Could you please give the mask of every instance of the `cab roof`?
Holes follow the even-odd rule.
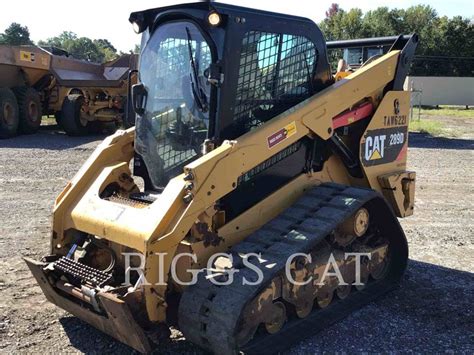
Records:
[[[144,19],[147,23],[160,13],[178,10],[197,10],[209,12],[211,11],[215,11],[221,14],[239,16],[252,15],[262,15],[292,22],[303,22],[307,24],[317,26],[314,22],[308,18],[257,9],[250,8],[227,4],[224,3],[206,1],[187,3],[149,9],[141,11],[132,12],[128,21],[133,22],[137,19]]]

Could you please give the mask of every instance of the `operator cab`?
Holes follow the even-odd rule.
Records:
[[[134,174],[144,179],[146,190],[162,191],[170,179],[182,173],[184,166],[228,139],[234,139],[275,117],[286,110],[332,84],[333,80],[327,58],[325,41],[321,32],[314,22],[308,19],[217,3],[201,2],[153,9],[131,13],[130,20],[137,32],[142,34],[139,74],[139,84],[134,86],[132,92],[134,108],[137,114]]]

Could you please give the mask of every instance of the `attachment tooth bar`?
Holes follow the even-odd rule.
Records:
[[[88,283],[96,287],[101,287],[106,284],[112,280],[112,275],[91,267],[78,262],[72,259],[63,256],[53,264],[54,269],[58,270],[67,276],[72,277],[74,281],[78,282],[82,285],[83,284]]]

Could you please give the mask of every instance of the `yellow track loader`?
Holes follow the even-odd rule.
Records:
[[[158,334],[166,335],[167,326],[176,325],[189,341],[213,353],[274,353],[344,317],[397,285],[406,267],[408,252],[406,239],[397,218],[412,215],[414,206],[415,173],[406,169],[410,93],[403,91],[403,84],[419,39],[416,35],[393,37],[390,50],[336,81],[328,63],[325,40],[317,26],[308,19],[217,3],[200,2],[133,12],[129,19],[137,33],[142,33],[138,83],[132,89],[133,107],[137,115],[136,126],[106,138],[55,200],[50,254],[39,261],[25,259],[48,300],[142,353],[159,347]]]

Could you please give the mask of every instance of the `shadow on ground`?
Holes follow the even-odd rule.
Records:
[[[409,139],[409,147],[416,148],[444,149],[467,150],[474,150],[474,140],[470,139],[464,139],[441,137],[435,137],[430,135],[426,133],[410,132]]]
[[[322,346],[327,350],[349,351],[354,350],[371,352],[374,348],[380,351],[415,352],[433,351],[437,352],[454,351],[465,351],[473,347],[473,318],[472,301],[474,297],[474,274],[419,261],[410,260],[407,271],[401,283],[401,287],[358,311],[344,320],[330,327],[311,339],[312,346]],[[72,345],[80,351],[88,353],[107,350],[116,353],[133,353],[133,349],[129,348],[74,317],[64,317],[60,321]],[[180,353],[194,354],[203,352],[192,344],[181,338],[162,342],[154,352],[162,354]],[[287,353],[300,353],[301,343],[294,348]],[[315,353],[323,349],[311,347],[311,352]],[[320,339],[323,344],[316,344]]]
[[[0,148],[17,148],[34,149],[59,150],[75,148],[77,147],[91,142],[103,140],[107,135],[103,134],[99,135],[98,134],[79,137],[75,137],[67,136],[65,132],[59,129],[58,125],[51,125],[47,126],[41,126],[39,131],[34,134],[24,135],[20,135],[12,138],[0,140]]]

